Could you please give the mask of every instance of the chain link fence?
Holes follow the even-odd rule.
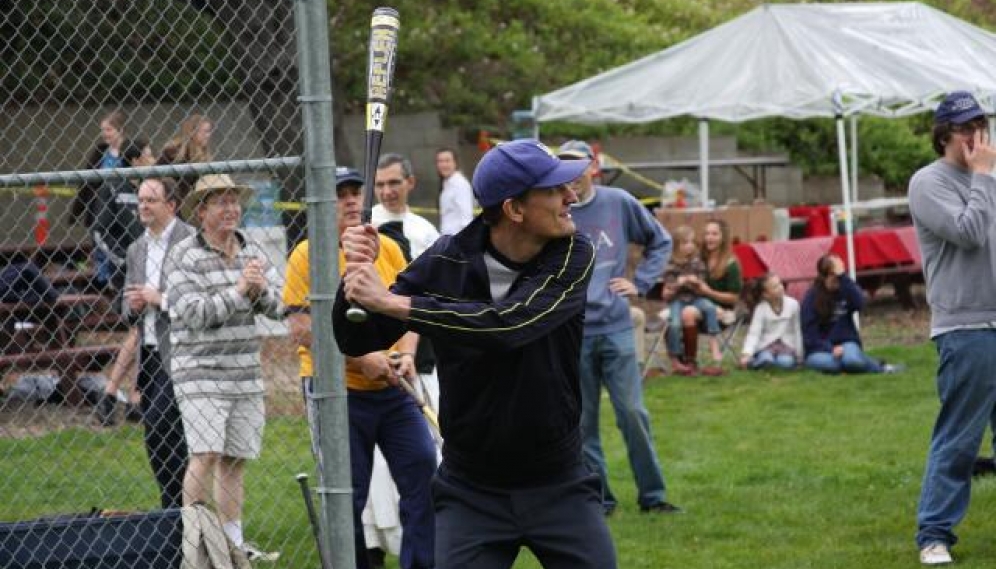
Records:
[[[261,246],[270,287],[279,299],[288,252],[304,233],[301,108],[299,104],[294,3],[280,0],[109,0],[100,2],[0,0],[0,94],[4,109],[0,141],[0,410],[0,528],[0,566],[16,566],[25,560],[4,560],[31,520],[45,519],[50,532],[87,516],[103,516],[105,535],[80,533],[70,545],[74,555],[92,557],[105,548],[145,539],[145,562],[119,566],[171,567],[176,524],[164,518],[142,517],[142,525],[130,524],[128,514],[159,510],[173,493],[182,437],[170,429],[202,424],[188,416],[196,408],[211,416],[220,411],[181,401],[183,420],[159,408],[157,370],[147,370],[156,323],[156,296],[124,294],[136,271],[154,288],[158,242],[147,242],[147,262],[129,269],[127,250],[159,216],[166,186],[138,189],[150,173],[175,180],[180,202],[195,194],[199,175],[226,174],[255,190],[243,207],[242,232]],[[299,358],[282,319],[257,317],[256,325],[239,328],[240,348],[209,342],[210,328],[187,333],[185,354],[209,355],[219,366],[204,373],[243,380],[258,339],[266,415],[243,417],[248,432],[265,422],[259,458],[245,461],[242,529],[246,540],[281,556],[274,566],[317,567],[318,556],[295,474],[314,470],[298,375]],[[204,479],[203,488],[229,505],[238,501],[236,466],[221,462],[213,487]],[[244,314],[245,307],[217,306],[219,314]],[[185,305],[171,290],[167,304]],[[147,432],[155,428],[163,440],[150,441]]]

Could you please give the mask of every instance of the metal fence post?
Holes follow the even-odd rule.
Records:
[[[326,527],[322,533],[322,544],[333,567],[353,567],[355,562],[347,407],[342,358],[333,344],[331,313],[335,289],[338,283],[338,231],[335,216],[336,206],[331,87],[327,8],[325,0],[297,0],[295,10],[298,30],[299,80],[305,145],[307,212],[309,245],[313,347],[315,358],[315,395],[317,399],[320,461],[319,490]]]

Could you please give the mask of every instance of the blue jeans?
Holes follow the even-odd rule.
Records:
[[[760,369],[770,367],[775,367],[781,369],[790,370],[796,368],[796,358],[788,354],[783,354],[775,355],[771,352],[767,350],[762,350],[754,354],[749,364],[750,369]]]
[[[964,518],[969,504],[973,465],[979,450],[986,426],[991,420],[996,402],[996,330],[960,330],[943,334],[935,339],[939,360],[936,382],[941,406],[934,426],[917,514],[918,530],[915,540],[920,548],[936,541],[951,545],[958,541],[952,529]]]
[[[665,483],[652,438],[649,415],[642,398],[642,380],[638,369],[633,329],[583,338],[582,343],[580,373],[582,403],[581,426],[584,460],[590,470],[600,475],[603,491],[603,502],[606,507],[616,506],[616,500],[608,486],[606,463],[601,445],[599,431],[599,405],[602,385],[606,387],[615,411],[617,425],[622,434],[637,487],[639,505],[646,507],[661,503],[665,498]]]
[[[841,345],[843,349],[843,354],[839,359],[830,352],[813,352],[806,356],[805,363],[806,368],[825,373],[836,374],[843,372],[852,373],[882,373],[882,367],[881,363],[863,352],[859,344],[855,342],[846,342]]]
[[[701,313],[705,326],[706,333],[710,335],[716,335],[720,333],[721,329],[718,319],[716,305],[710,300],[704,297],[695,297],[693,301],[673,300],[669,305],[669,329],[667,335],[668,350],[670,354],[682,354],[682,336],[681,332],[683,327],[681,313],[686,306],[693,306]]]

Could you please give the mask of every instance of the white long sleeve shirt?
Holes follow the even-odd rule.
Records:
[[[451,235],[457,233],[470,223],[474,215],[474,199],[472,186],[462,172],[456,171],[444,181],[439,199],[440,211],[440,233],[444,235]]]
[[[780,313],[776,313],[768,302],[763,300],[755,307],[748,333],[743,344],[742,355],[751,356],[778,340],[793,348],[799,357],[804,355],[800,321],[800,306],[797,300],[785,294],[782,303],[782,309]]]

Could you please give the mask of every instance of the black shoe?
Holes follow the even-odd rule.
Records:
[[[670,514],[675,514],[684,513],[683,509],[666,501],[648,506],[640,506],[641,513]]]
[[[385,552],[379,548],[370,548],[366,550],[370,566],[373,569],[381,569],[385,567]]]
[[[143,418],[140,406],[138,404],[130,403],[125,403],[125,420],[130,422],[137,423],[141,423]]]
[[[115,413],[116,407],[116,399],[113,395],[105,394],[97,403],[95,410],[98,420],[102,426],[109,427],[115,425],[117,421],[117,418]]]
[[[996,474],[996,458],[986,457],[979,457],[974,461],[972,476],[987,476]]]
[[[613,515],[614,511],[616,510],[617,504],[613,503],[603,503],[602,508],[603,506],[603,512],[605,517],[607,518]]]

